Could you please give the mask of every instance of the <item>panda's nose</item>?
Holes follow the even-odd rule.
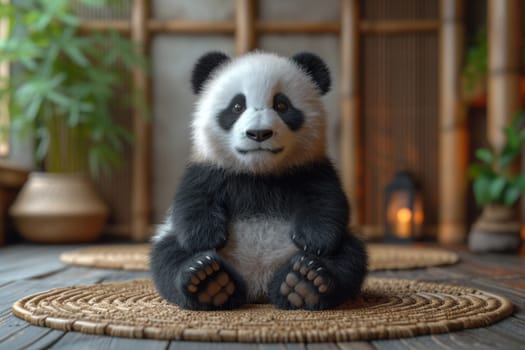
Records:
[[[249,138],[258,142],[261,142],[266,140],[272,137],[273,133],[273,131],[269,129],[259,129],[257,130],[253,129],[251,130],[247,130],[245,135]]]

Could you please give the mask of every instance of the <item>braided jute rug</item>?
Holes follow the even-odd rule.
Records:
[[[442,333],[468,328],[483,327],[509,316],[513,309],[512,304],[505,298],[476,289],[442,284],[395,279],[370,278],[366,281],[362,296],[358,300],[329,311],[291,311],[279,310],[268,304],[247,305],[241,309],[229,311],[187,311],[168,303],[158,295],[149,279],[84,286],[75,286],[55,289],[23,298],[13,305],[13,313],[33,324],[63,330],[122,337],[208,341],[251,342],[324,342],[380,339],[410,337],[418,335]]]
[[[386,270],[411,269],[453,264],[458,261],[458,256],[456,253],[436,248],[406,246],[400,245],[372,244],[368,244],[367,247],[369,255],[369,271]],[[61,261],[66,264],[90,267],[132,270],[141,270],[145,271],[149,270],[148,256],[150,247],[149,244],[128,244],[124,245],[102,245],[66,252],[60,256]]]

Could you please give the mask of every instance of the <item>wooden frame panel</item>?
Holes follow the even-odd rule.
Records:
[[[466,221],[467,165],[468,161],[467,146],[466,112],[461,99],[461,89],[460,78],[463,61],[464,41],[463,9],[464,5],[462,0],[440,0],[440,15],[442,23],[439,34],[440,46],[440,124],[439,191],[440,189],[438,239],[441,244],[460,244],[466,239]]]

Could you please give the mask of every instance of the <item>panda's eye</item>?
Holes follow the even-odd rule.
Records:
[[[244,106],[239,103],[237,103],[233,106],[232,111],[235,113],[242,113],[244,110]]]
[[[288,109],[288,105],[286,103],[282,102],[278,102],[275,106],[275,110],[278,112],[283,113],[287,111]]]

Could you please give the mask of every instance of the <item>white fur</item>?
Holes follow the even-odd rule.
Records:
[[[195,162],[210,162],[240,172],[277,172],[290,166],[299,165],[311,160],[325,156],[325,113],[317,87],[307,74],[290,59],[271,54],[257,52],[234,59],[220,68],[206,84],[197,103],[192,127],[193,131],[193,142],[192,157]],[[298,131],[292,132],[273,109],[273,97],[278,93],[286,94],[296,108],[303,112],[305,120],[303,125]],[[218,125],[217,116],[230,102],[233,97],[240,93],[245,94],[247,107],[230,131],[225,131]],[[256,142],[246,137],[246,130],[269,128],[275,133],[271,138],[261,143]],[[235,148],[252,149],[258,147],[274,149],[285,148],[279,155],[268,152],[253,152],[241,155]]]
[[[291,222],[281,219],[262,217],[252,217],[252,218],[236,221],[230,224],[228,230],[228,239],[226,244],[218,253],[223,259],[236,269],[246,282],[248,298],[248,302],[263,302],[268,294],[268,285],[277,268],[286,262],[297,252],[297,248],[290,239]],[[156,233],[151,242],[159,242],[166,236],[173,233],[171,219],[172,211],[170,207],[164,223],[157,226]]]
[[[277,269],[296,253],[297,249],[290,238],[291,223],[282,219],[262,217],[253,217],[248,219],[237,221],[231,224],[229,230],[229,236],[225,247],[218,252],[224,260],[232,265],[240,274],[246,282],[248,298],[248,302],[261,302],[268,294],[268,285]]]
[[[151,239],[152,242],[155,243],[160,241],[166,236],[173,233],[172,216],[172,207],[170,207],[167,212],[165,220],[162,224],[157,225],[155,232],[155,234]]]

